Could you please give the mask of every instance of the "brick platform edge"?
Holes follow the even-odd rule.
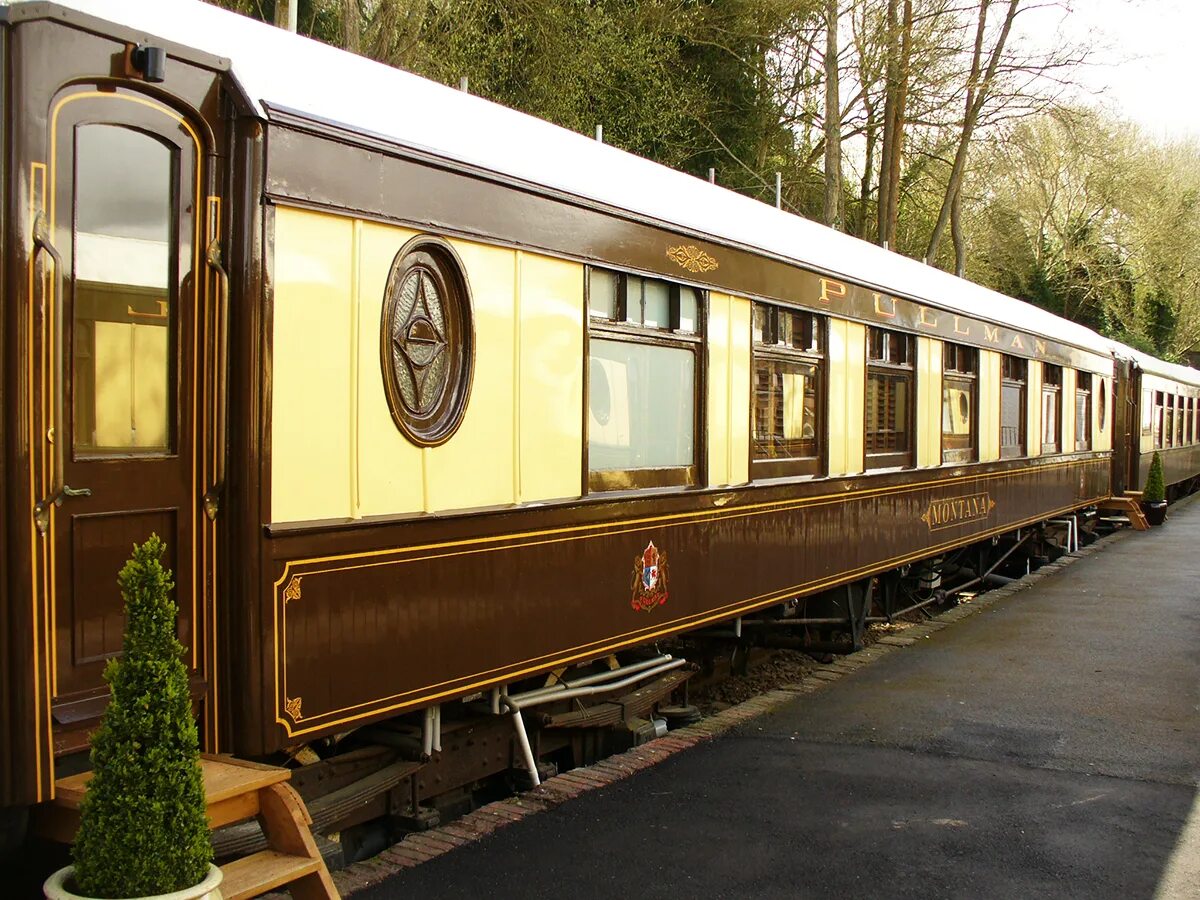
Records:
[[[538,788],[487,805],[442,827],[410,835],[379,855],[331,874],[343,897],[378,882],[406,868],[416,866],[538,812],[558,806],[586,792],[620,781],[643,769],[657,765],[674,754],[714,738],[747,721],[810,693],[822,690],[830,683],[897,650],[911,646],[956,622],[979,613],[1000,600],[1027,589],[1064,568],[1103,549],[1133,532],[1124,528],[1008,584],[944,612],[929,621],[883,637],[870,646],[812,670],[801,682],[782,686],[650,742],[585,767],[573,769],[544,781]]]

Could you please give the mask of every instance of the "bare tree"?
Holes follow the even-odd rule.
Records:
[[[983,50],[990,0],[980,0],[976,33],[963,119],[954,160],[939,214],[930,237],[925,256],[925,263],[932,264],[962,184],[971,139],[981,112],[988,99],[988,95],[1020,4],[1020,0],[1008,0],[1008,6],[1000,32],[989,54],[986,69],[983,68]],[[965,243],[956,242],[956,263],[956,268],[965,272]]]
[[[825,82],[824,136],[825,150],[824,183],[824,223],[837,230],[842,230],[843,226],[841,207],[841,116],[839,82],[839,57],[838,44],[839,0],[827,0],[825,15],[826,44],[824,58]]]

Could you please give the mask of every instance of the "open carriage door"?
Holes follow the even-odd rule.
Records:
[[[32,204],[36,271],[47,273],[37,368],[42,380],[41,432],[49,435],[40,468],[43,484],[35,518],[48,539],[46,604],[50,617],[49,673],[54,749],[59,754],[83,747],[108,699],[102,673],[106,662],[122,650],[123,612],[116,576],[134,545],[157,533],[167,545],[165,562],[174,572],[179,639],[184,647],[205,745],[214,750],[211,620],[214,526],[205,510],[205,496],[215,482],[217,404],[213,399],[221,305],[228,300],[220,267],[206,253],[217,228],[217,202],[205,191],[209,136],[199,119],[154,96],[107,83],[57,92],[48,111],[44,203],[39,202],[36,167]]]

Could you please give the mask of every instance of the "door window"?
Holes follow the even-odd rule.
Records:
[[[140,453],[170,453],[174,440],[172,417],[175,319],[176,245],[173,186],[177,183],[177,149],[143,132],[110,124],[81,124],[75,128],[75,169],[73,382],[74,449],[77,456]]]

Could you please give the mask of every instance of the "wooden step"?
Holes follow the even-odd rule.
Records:
[[[317,872],[323,865],[321,860],[284,853],[267,849],[222,866],[223,880],[220,889],[223,900],[239,900],[255,897]]]
[[[1141,494],[1137,492],[1127,492],[1127,495],[1118,497],[1113,496],[1097,505],[1100,510],[1117,510],[1123,512],[1128,518],[1130,523],[1135,530],[1149,530],[1150,526],[1143,513],[1138,498]],[[1131,493],[1137,493],[1137,496],[1132,496]]]
[[[202,755],[201,763],[210,829],[256,817],[269,848],[222,866],[224,880],[220,890],[225,898],[249,898],[285,886],[296,900],[330,900],[339,896],[310,831],[312,820],[299,795],[288,783],[290,770],[222,756]],[[39,805],[34,811],[33,826],[37,834],[66,843],[73,842],[79,821],[79,807],[86,792],[91,772],[58,780],[55,801]]]

